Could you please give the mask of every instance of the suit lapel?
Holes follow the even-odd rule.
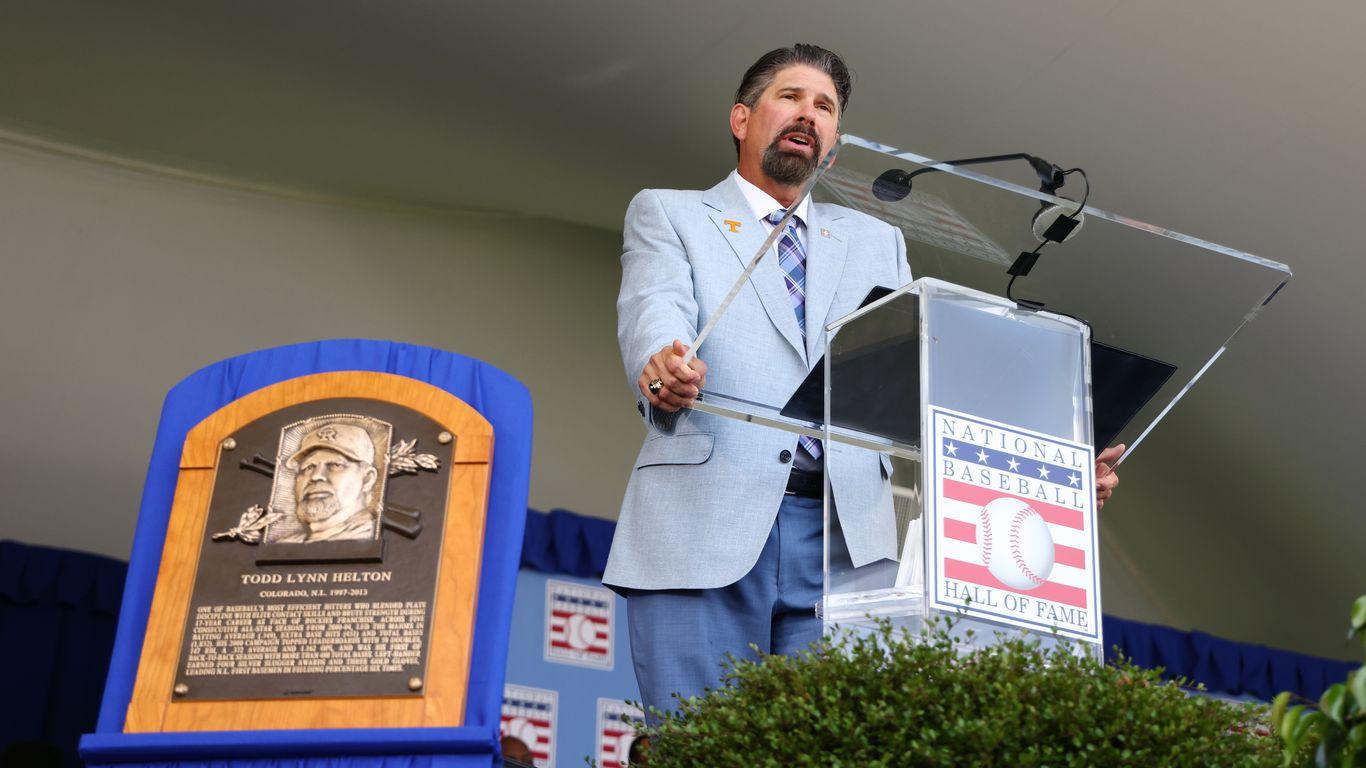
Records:
[[[704,194],[703,202],[713,210],[708,213],[721,235],[730,246],[744,269],[766,239],[768,233],[762,223],[756,219],[735,182],[727,178]],[[775,252],[771,248],[748,279],[749,283],[757,293],[771,322],[799,356],[806,360],[806,353]]]
[[[813,203],[809,207],[810,214],[807,226],[806,323],[807,327],[806,358],[811,366],[820,358],[825,326],[829,320],[828,316],[845,267],[848,243],[842,223],[843,216],[836,207]]]

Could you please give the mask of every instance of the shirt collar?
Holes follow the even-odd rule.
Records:
[[[732,171],[730,176],[735,181],[756,219],[763,219],[773,212],[784,207],[764,191],[741,176],[737,170]],[[795,216],[803,226],[808,220],[808,215],[810,200],[809,195],[804,197],[796,209]]]

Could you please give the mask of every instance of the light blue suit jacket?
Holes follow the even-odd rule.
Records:
[[[779,454],[798,450],[795,434],[696,411],[684,411],[674,420],[660,419],[640,394],[636,382],[649,357],[677,338],[688,344],[717,307],[768,234],[730,178],[707,191],[643,190],[633,199],[626,214],[622,260],[623,276],[618,302],[618,337],[628,382],[649,427],[628,484],[604,578],[607,585],[632,589],[714,588],[729,585],[744,576],[757,561],[775,519],[792,467]],[[823,352],[824,325],[856,309],[873,286],[899,287],[911,280],[901,231],[870,216],[836,205],[812,204],[807,222],[806,337],[803,341],[776,256],[766,256],[697,354],[708,364],[707,390],[762,403],[783,406]],[[888,461],[871,451],[835,443],[826,447],[826,467],[848,549],[855,566],[897,556]]]

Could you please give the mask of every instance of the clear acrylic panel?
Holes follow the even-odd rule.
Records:
[[[1078,229],[1065,242],[1044,245],[1031,272],[1015,281],[1013,297],[1043,302],[1046,310],[1075,317],[1091,325],[1093,340],[1142,358],[1169,364],[1172,374],[1108,443],[1127,443],[1130,456],[1146,434],[1219,356],[1233,335],[1275,296],[1292,275],[1286,265],[1087,206]],[[1078,203],[854,136],[843,136],[836,161],[821,176],[812,193],[815,200],[846,205],[894,225],[903,232],[914,277],[931,277],[999,296],[1006,295],[1009,267],[1022,252],[1032,251],[1041,244],[1034,232],[1034,216],[1049,205],[1065,206],[1062,212],[1076,211]],[[872,190],[877,179],[893,169],[909,176],[909,192],[902,200],[881,200]],[[1080,177],[1071,176],[1063,189],[1079,198],[1084,193]],[[1098,397],[1105,397],[1111,382],[1097,380]]]

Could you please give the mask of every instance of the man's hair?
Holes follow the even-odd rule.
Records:
[[[780,71],[793,65],[806,65],[822,71],[830,77],[835,87],[841,116],[844,112],[852,90],[852,75],[842,58],[836,53],[815,45],[799,43],[790,47],[775,49],[761,56],[745,73],[735,94],[735,101],[752,109]],[[738,154],[740,141],[732,136]]]

